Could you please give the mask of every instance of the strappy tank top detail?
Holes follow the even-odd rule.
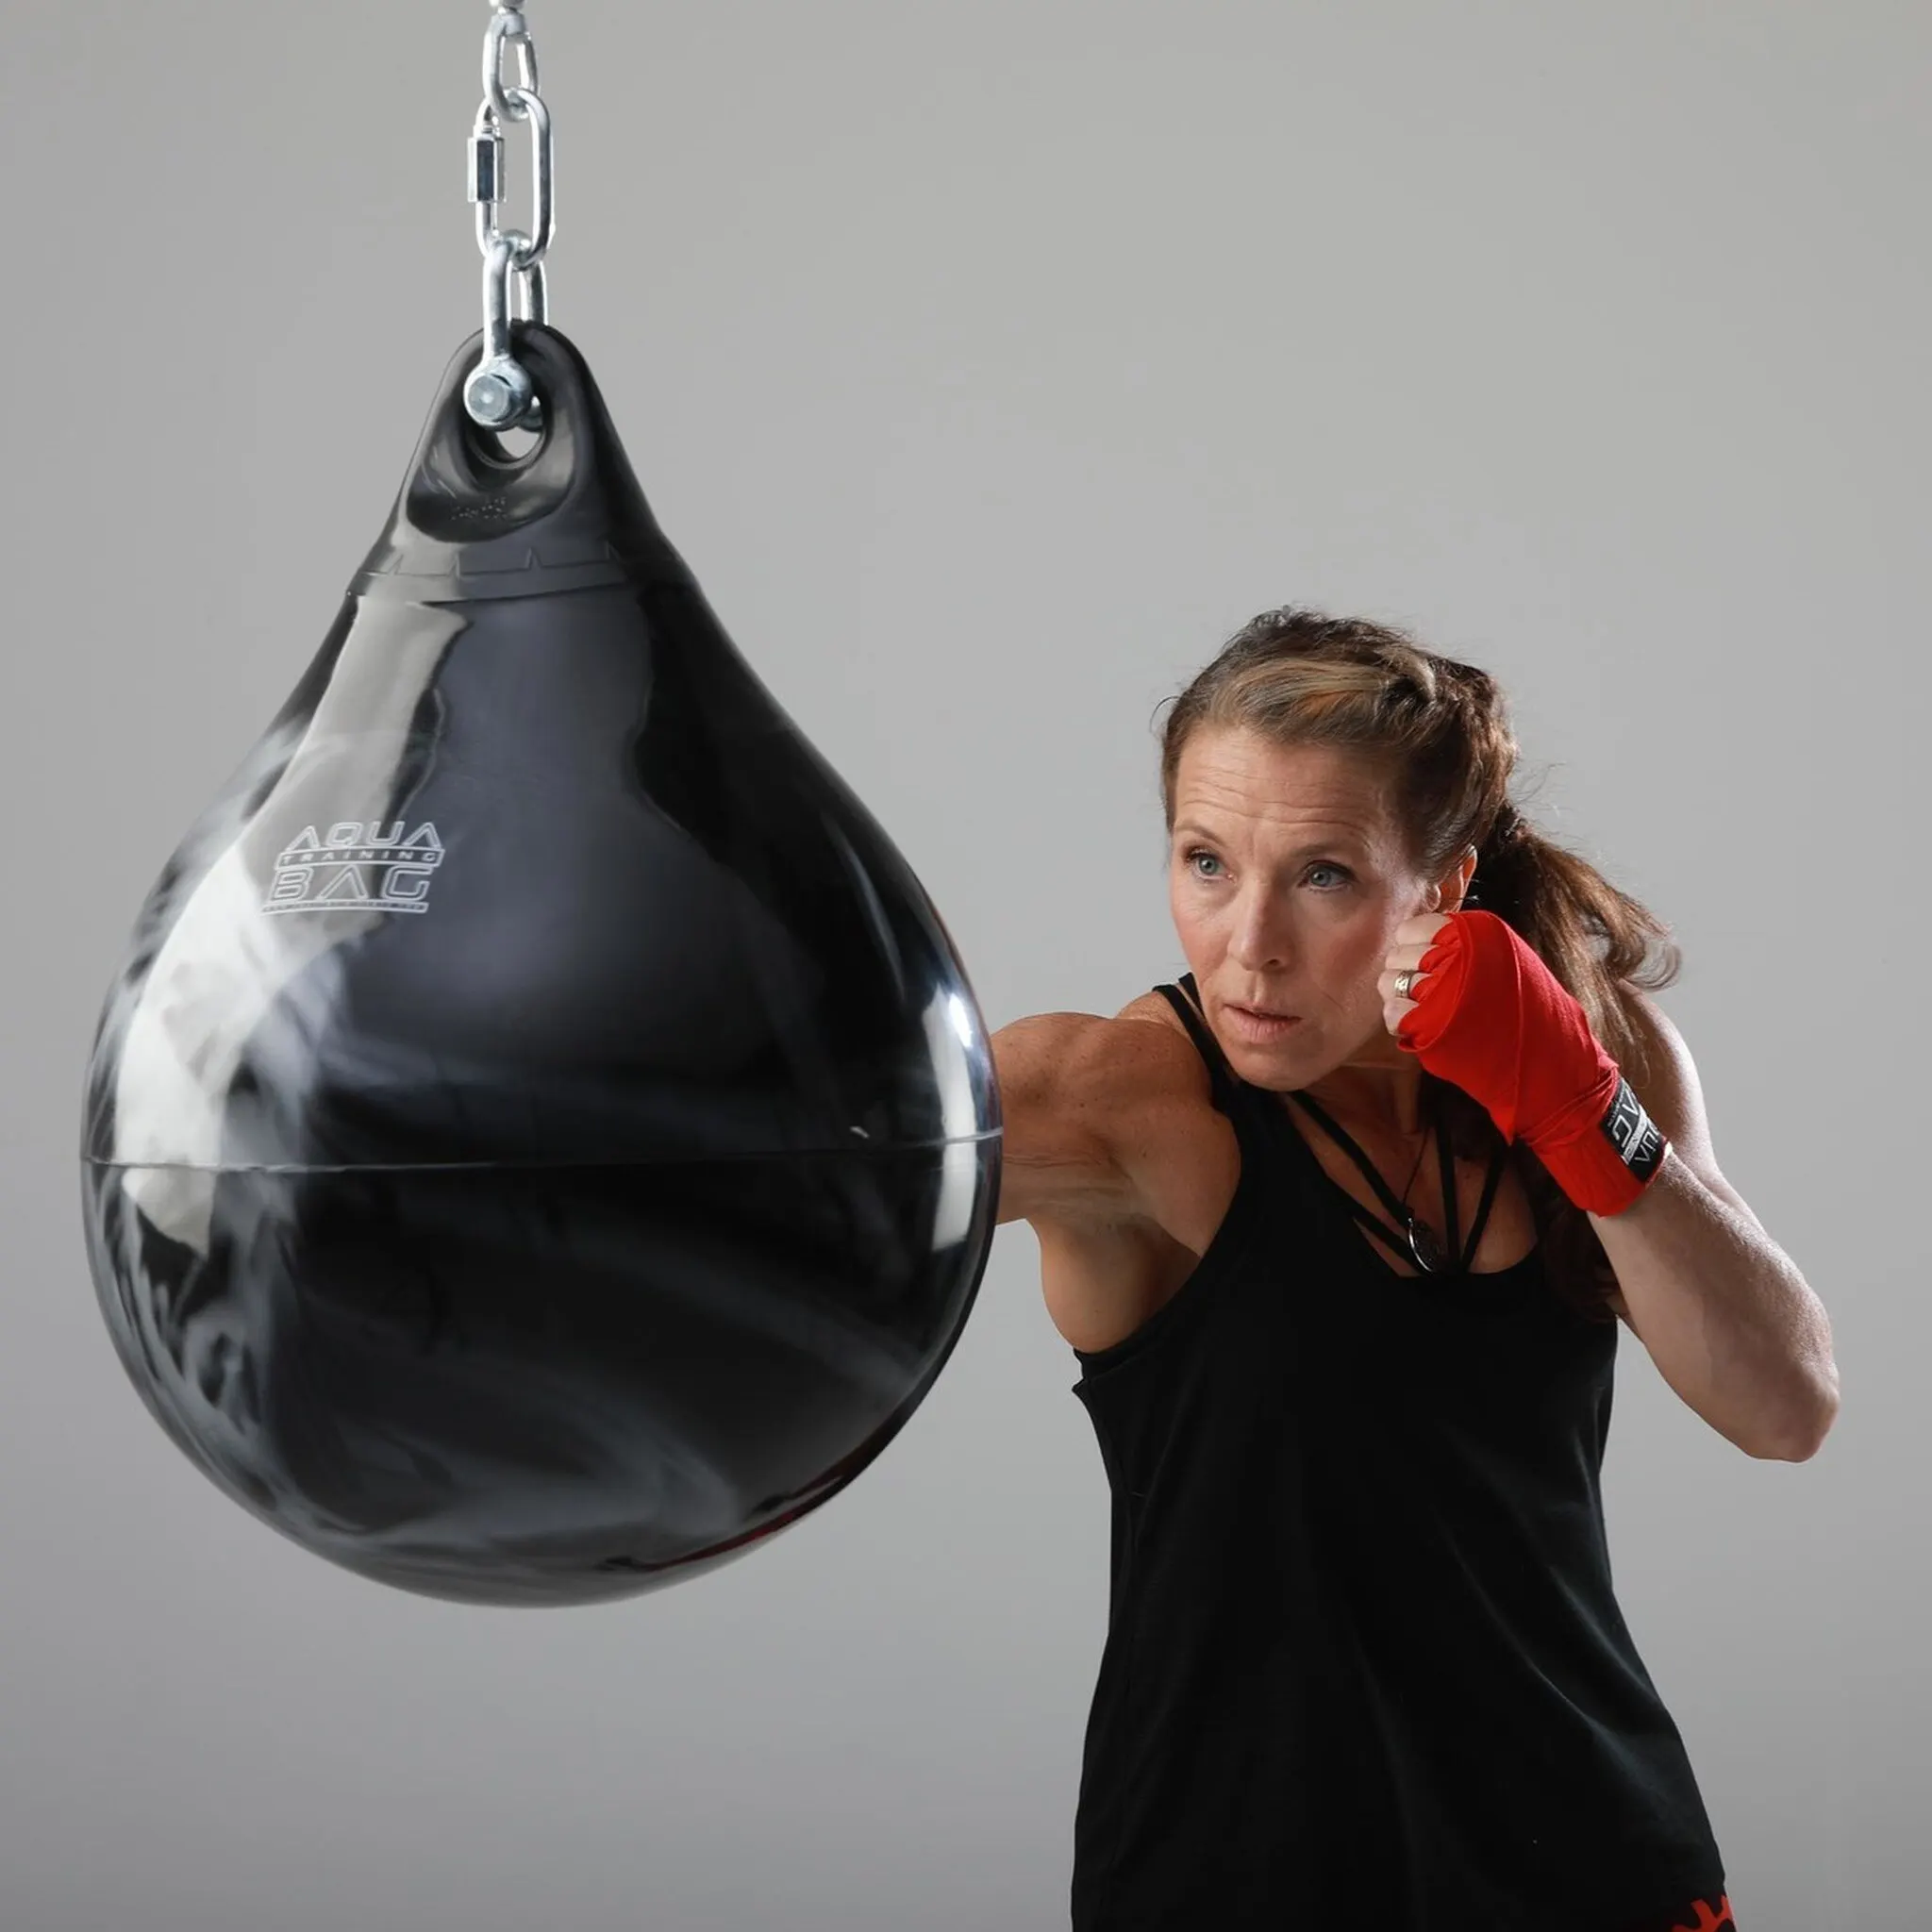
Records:
[[[1174,985],[1163,984],[1157,989],[1182,1021],[1208,1069],[1213,1105],[1232,1119],[1238,1108],[1263,1112],[1270,1133],[1296,1142],[1293,1152],[1309,1161],[1354,1219],[1391,1250],[1426,1273],[1452,1275],[1469,1274],[1507,1162],[1508,1149],[1500,1140],[1491,1159],[1468,1241],[1458,1241],[1458,1203],[1451,1150],[1439,1125],[1434,1133],[1447,1224],[1445,1244],[1397,1198],[1377,1169],[1354,1140],[1309,1093],[1287,1089],[1278,1102],[1267,1090],[1257,1089],[1235,1074],[1198,1008],[1198,989],[1191,973]],[[1303,1107],[1353,1160],[1390,1211],[1403,1225],[1398,1233],[1330,1177],[1279,1109],[1288,1099]]]
[[[1214,1106],[1224,1113],[1231,1113],[1238,1091],[1246,1084],[1234,1074],[1219,1044],[1195,1006],[1192,974],[1187,974],[1179,985],[1163,983],[1155,989],[1178,1015],[1207,1065]]]

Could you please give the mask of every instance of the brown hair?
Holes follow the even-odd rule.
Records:
[[[1682,961],[1668,926],[1582,858],[1541,834],[1521,815],[1507,790],[1519,752],[1501,687],[1481,669],[1428,651],[1399,628],[1285,607],[1255,617],[1179,694],[1163,731],[1160,779],[1166,827],[1173,832],[1179,756],[1191,734],[1204,727],[1246,729],[1279,746],[1319,745],[1355,750],[1381,775],[1410,862],[1424,878],[1438,879],[1471,844],[1479,856],[1466,901],[1505,920],[1578,1002],[1605,1050],[1641,1086],[1649,1069],[1636,1000],[1623,981],[1654,991],[1674,982]],[[1569,1201],[1525,1144],[1511,1150],[1530,1198],[1551,1280],[1564,1297],[1594,1320],[1615,1321],[1604,1299],[1617,1285],[1607,1256],[1585,1213]],[[1498,1138],[1487,1110],[1457,1086],[1423,1075],[1457,1157],[1485,1160]]]

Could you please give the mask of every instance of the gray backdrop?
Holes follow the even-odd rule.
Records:
[[[1619,1595],[1702,1779],[1743,1932],[1922,1926],[1926,1770],[1924,1139],[1923,641],[1927,494],[1927,17],[1921,6],[1010,0],[532,6],[559,165],[553,320],[585,349],[658,516],[760,676],[891,831],[948,919],[991,1026],[1039,1009],[1110,1011],[1182,966],[1166,912],[1152,712],[1248,616],[1288,600],[1396,621],[1495,672],[1512,693],[1532,810],[1673,922],[1689,963],[1665,1002],[1698,1058],[1720,1163],[1825,1302],[1843,1378],[1842,1419],[1810,1464],[1751,1461],[1677,1400],[1627,1333],[1606,1483]],[[82,1257],[75,1162],[80,1080],[99,1002],[141,899],[182,830],[292,688],[387,512],[447,357],[480,322],[478,257],[458,158],[477,104],[485,5],[9,5],[1,81],[8,173],[6,754],[6,1295],[0,1350],[0,1924],[9,1931],[1035,1930],[1064,1925],[1079,1748],[1106,1621],[1107,1486],[1023,1223],[1002,1230],[968,1332],[913,1424],[861,1480],[770,1548],[695,1585],[595,1610],[516,1614],[420,1601],[341,1574],[246,1517],[164,1441],[113,1360]],[[527,209],[528,137],[511,129],[512,221]]]

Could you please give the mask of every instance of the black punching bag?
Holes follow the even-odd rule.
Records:
[[[652,516],[586,362],[555,328],[518,322],[512,339],[545,409],[541,441],[520,460],[468,419],[461,394],[481,334],[452,359],[388,527],[293,695],[168,862],[142,910],[98,1028],[86,1092],[82,1194],[92,1272],[122,1362],[166,1432],[223,1490],[305,1547],[378,1581],[456,1601],[547,1606],[624,1597],[699,1574],[746,1552],[853,1481],[910,1417],[961,1333],[991,1249],[1000,1163],[999,1101],[981,1014],[943,923],[892,842],[753,675]]]

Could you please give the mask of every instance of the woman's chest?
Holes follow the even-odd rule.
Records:
[[[1307,1130],[1285,1115],[1246,1155],[1232,1121],[1206,1103],[1175,1109],[1150,1161],[1139,1213],[1102,1224],[1041,1231],[1042,1288],[1050,1313],[1062,1336],[1076,1349],[1093,1353],[1123,1341],[1176,1296],[1213,1248],[1243,1179],[1243,1158],[1266,1163],[1250,1183],[1274,1191],[1277,1240],[1328,1254],[1365,1292],[1424,1274],[1400,1246],[1401,1223],[1359,1165],[1312,1124]],[[1457,1253],[1467,1247],[1490,1174],[1489,1162],[1455,1159],[1445,1189],[1437,1137],[1401,1148],[1352,1132],[1364,1157],[1395,1200],[1448,1248],[1452,1200]],[[1505,1163],[1470,1263],[1474,1275],[1504,1277],[1520,1269],[1536,1244],[1537,1231],[1527,1193],[1512,1161]],[[1393,1246],[1364,1227],[1350,1203],[1366,1210],[1399,1239]],[[1271,1094],[1255,1105],[1291,1108],[1295,1103]],[[1432,1288],[1452,1277],[1431,1275]]]

